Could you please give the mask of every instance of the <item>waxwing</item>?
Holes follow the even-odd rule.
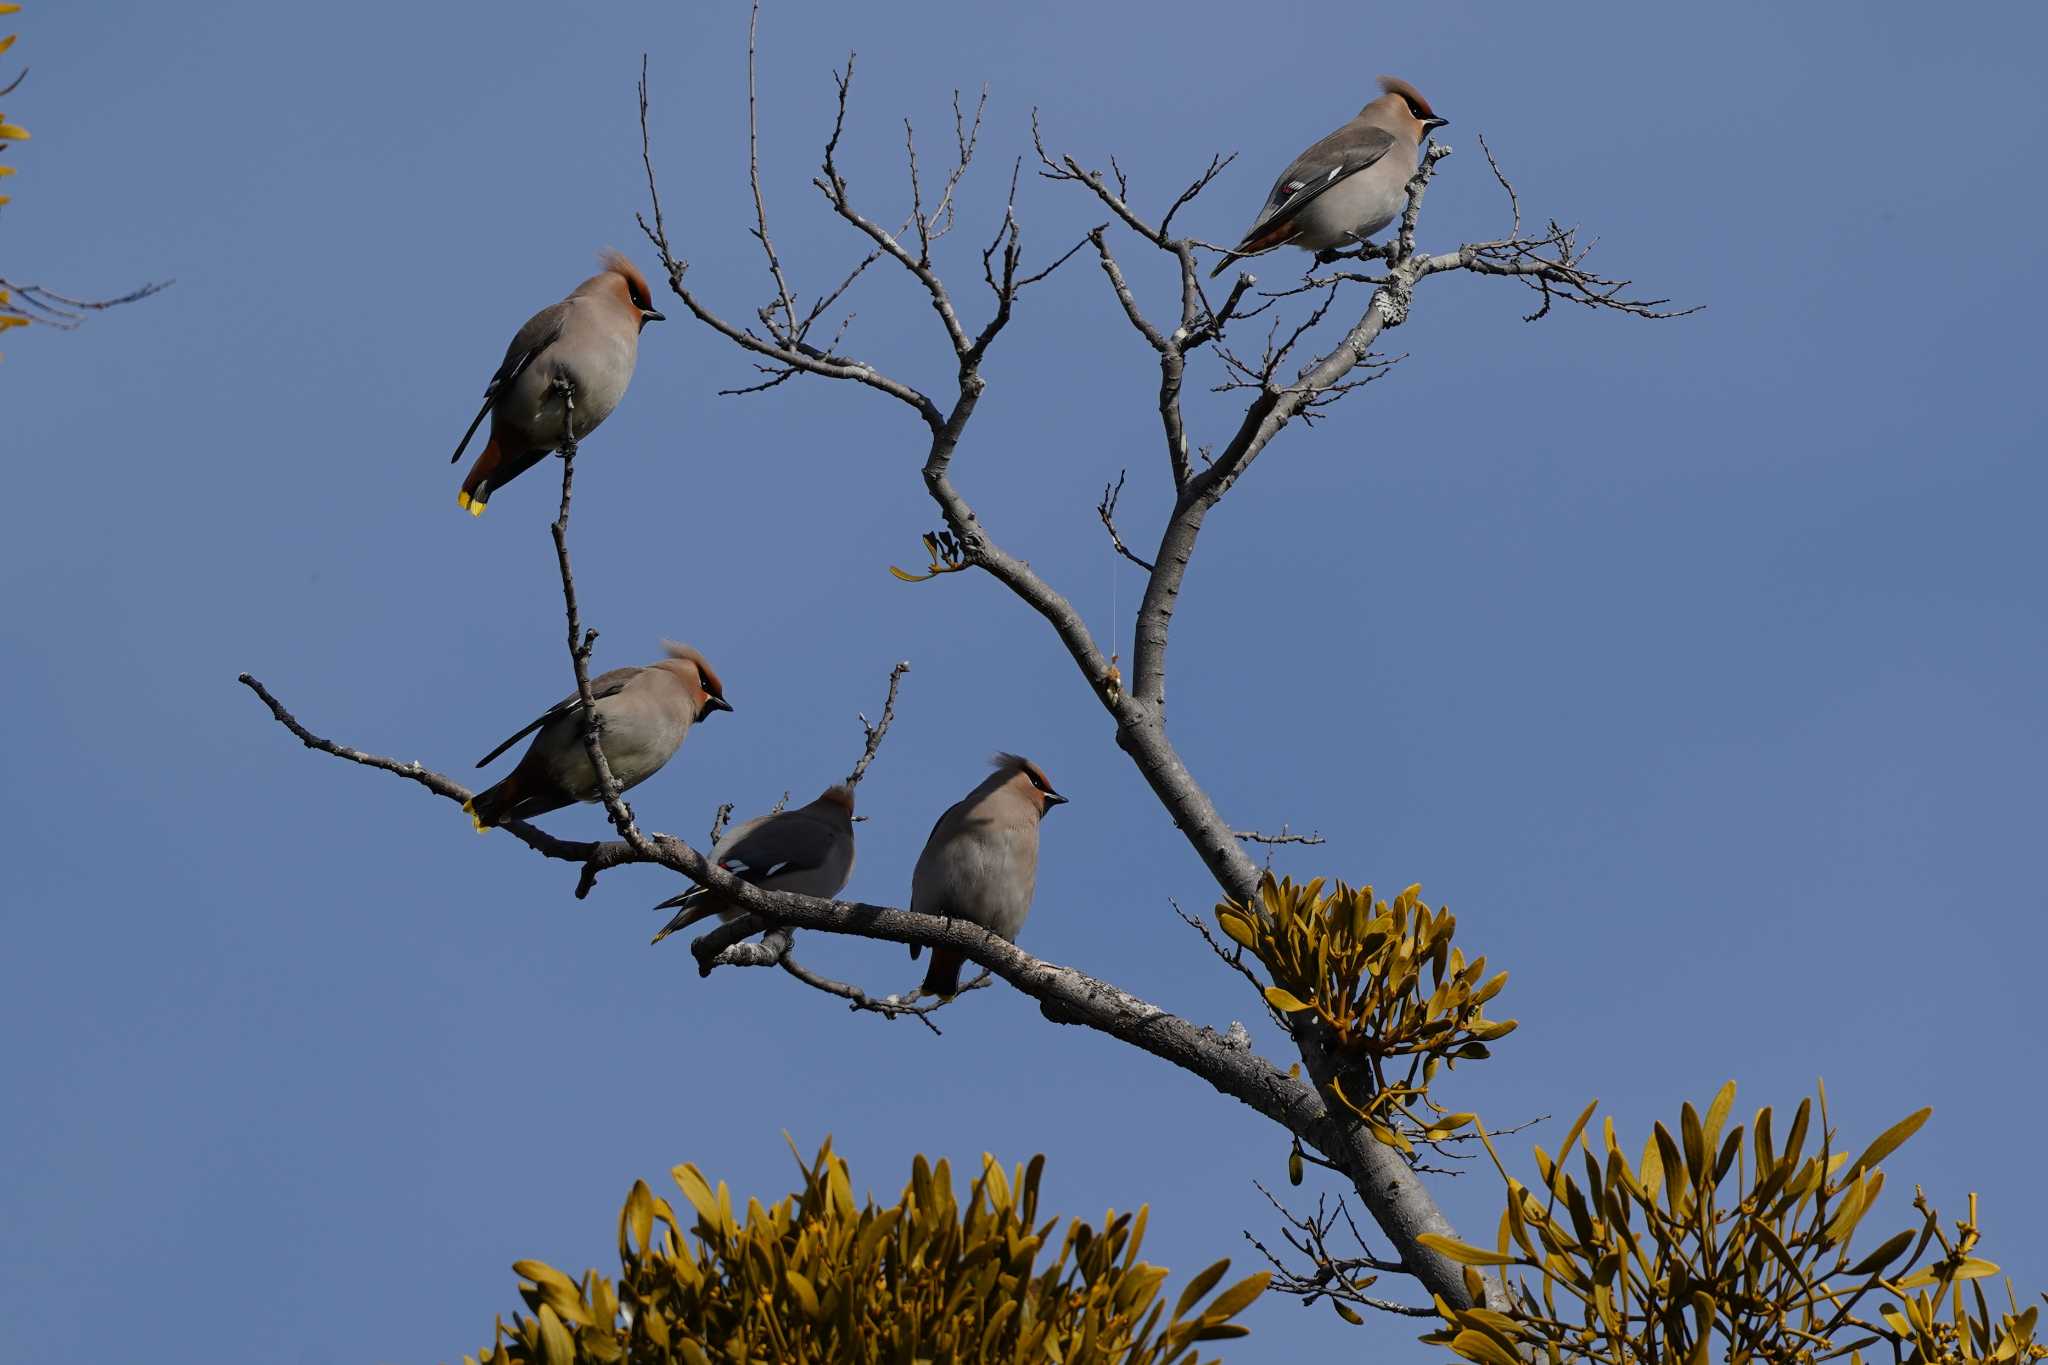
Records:
[[[711,860],[743,881],[766,889],[826,898],[835,897],[848,881],[855,859],[852,788],[842,784],[830,787],[811,803],[796,809],[755,817],[729,829],[712,847]],[[727,921],[742,913],[712,889],[699,886],[661,903],[656,909],[677,909],[673,918],[654,936],[653,943],[714,914]]]
[[[1358,244],[1392,223],[1405,207],[1407,186],[1416,171],[1421,142],[1432,129],[1447,125],[1413,86],[1397,78],[1383,75],[1378,82],[1385,93],[1365,106],[1354,119],[1308,148],[1278,177],[1255,223],[1212,270],[1212,278],[1242,257],[1290,244],[1315,252]]]
[[[450,461],[457,461],[487,414],[492,418],[491,436],[462,483],[457,504],[479,516],[493,493],[557,449],[564,440],[564,405],[555,380],[565,377],[573,387],[575,433],[579,441],[608,417],[622,398],[634,372],[639,334],[646,322],[665,319],[652,305],[649,287],[642,273],[622,254],[609,250],[599,253],[605,269],[578,286],[568,297],[534,315],[517,333],[486,389],[483,404]]]
[[[1036,764],[1014,754],[998,753],[992,760],[995,771],[939,818],[914,868],[910,907],[913,912],[968,920],[1014,942],[1030,910],[1035,886],[1040,821],[1049,809],[1065,802]],[[942,997],[957,994],[963,958],[956,950],[935,949],[922,989]],[[921,951],[913,944],[912,958]]]
[[[622,789],[630,789],[660,770],[677,751],[693,724],[716,711],[730,711],[720,679],[700,653],[688,646],[663,642],[669,657],[650,665],[611,670],[590,681],[599,721],[600,741],[609,768]],[[501,743],[475,765],[483,768],[528,734],[539,731],[511,774],[464,805],[479,832],[510,819],[530,819],[576,802],[599,800],[598,780],[584,741],[585,722],[580,697],[572,694]]]

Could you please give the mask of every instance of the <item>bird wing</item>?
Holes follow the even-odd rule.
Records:
[[[786,812],[754,823],[752,828],[734,832],[736,836],[717,856],[718,863],[745,881],[757,884],[784,872],[813,869],[823,864],[831,854],[835,833],[826,822],[800,810]]]
[[[727,865],[726,858],[734,846],[748,838],[751,833],[775,817],[765,815],[750,819],[730,828],[714,843],[710,854],[712,861],[729,871],[739,871]],[[708,887],[693,885],[687,890],[658,904],[655,909],[687,908],[697,906],[713,894]],[[696,917],[679,915],[657,935],[656,941],[679,927],[684,927]]]
[[[1279,243],[1261,241],[1277,228],[1291,221],[1304,207],[1342,181],[1379,162],[1395,144],[1394,136],[1383,128],[1347,125],[1311,146],[1280,175],[1270,192],[1266,209],[1240,242],[1238,250],[1254,250]]]
[[[518,377],[541,354],[561,336],[567,321],[572,301],[566,299],[536,313],[518,332],[508,348],[505,357],[487,385],[480,410],[464,434],[449,463],[458,461],[503,387]]]
[[[830,857],[835,835],[829,823],[803,810],[753,818],[734,828],[713,848],[713,860],[722,868],[748,884],[760,885],[782,873],[819,867]],[[655,942],[711,914],[718,894],[709,887],[697,886],[657,905],[655,909],[675,909],[678,913],[654,937]]]
[[[938,877],[936,849],[953,836],[965,819],[972,799],[971,795],[951,805],[936,821],[913,871],[911,909],[924,913],[944,915],[949,914],[949,906],[929,904],[929,898],[920,896],[920,887],[925,884],[927,860],[932,859],[932,878]],[[923,945],[912,943],[908,947],[911,960],[919,959]]]
[[[477,762],[476,767],[481,768],[493,761],[516,743],[560,714],[580,705],[580,693],[572,693],[506,739]],[[604,698],[618,693],[643,668],[635,666],[606,671],[590,682],[593,699]]]

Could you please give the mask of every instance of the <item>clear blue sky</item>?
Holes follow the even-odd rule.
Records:
[[[606,1266],[625,1189],[685,1158],[763,1198],[788,1190],[790,1157],[831,1132],[862,1184],[893,1195],[913,1154],[1050,1156],[1049,1204],[1075,1214],[1151,1201],[1153,1258],[1188,1272],[1273,1226],[1250,1180],[1284,1180],[1281,1133],[1176,1071],[989,990],[948,1011],[945,1036],[858,1016],[767,973],[696,978],[683,942],[646,947],[671,877],[630,869],[574,903],[574,877],[404,783],[302,751],[233,680],[248,668],[324,733],[456,773],[567,686],[543,473],[463,517],[447,457],[511,331],[586,275],[599,245],[647,252],[632,80],[647,49],[671,230],[707,297],[738,318],[764,300],[743,170],[743,11],[735,5],[58,5],[18,16],[29,79],[4,107],[31,130],[0,226],[3,272],[88,294],[176,276],[173,291],[72,333],[13,332],[0,373],[10,476],[0,653],[9,693],[0,1130],[0,1310],[20,1361],[106,1359],[148,1332],[161,1359],[452,1360],[514,1305],[512,1259]],[[1983,1192],[1990,1253],[2030,1292],[2048,1283],[2039,1078],[2048,645],[2040,356],[2044,18],[2026,5],[1947,25],[1910,6],[1583,7],[1561,26],[1470,7],[1120,6],[802,5],[779,0],[763,20],[763,147],[777,237],[805,293],[835,281],[860,248],[807,188],[831,114],[830,66],[861,50],[846,168],[878,217],[901,212],[901,118],[941,135],[951,88],[991,85],[983,165],[945,265],[978,315],[978,250],[1036,103],[1052,146],[1124,165],[1153,213],[1219,148],[1243,153],[1188,224],[1213,239],[1241,229],[1278,164],[1357,109],[1381,69],[1413,79],[1454,123],[1422,235],[1435,247],[1497,233],[1505,210],[1471,135],[1485,132],[1534,213],[1584,223],[1607,267],[1708,312],[1661,325],[1568,310],[1533,327],[1516,286],[1433,280],[1389,346],[1411,358],[1312,432],[1293,428],[1212,519],[1177,622],[1171,714],[1188,759],[1233,821],[1321,829],[1331,841],[1280,866],[1426,890],[1513,979],[1501,1004],[1524,1028],[1445,1095],[1503,1125],[1602,1098],[1631,1134],[1737,1075],[1743,1107],[1793,1104],[1823,1074],[1851,1142],[1926,1102],[1936,1119],[1891,1165],[1893,1217],[1920,1180],[1948,1206]],[[978,575],[905,588],[886,575],[937,521],[917,478],[921,431],[886,399],[817,381],[719,399],[752,371],[709,332],[680,318],[649,330],[632,394],[587,450],[574,545],[603,666],[648,661],[663,634],[702,646],[736,702],[637,796],[645,821],[699,839],[720,800],[749,813],[844,774],[893,660],[912,659],[897,726],[865,786],[856,896],[899,904],[930,822],[1000,746],[1036,757],[1074,802],[1051,817],[1029,947],[1219,1027],[1259,1007],[1171,914],[1214,895],[1040,622]],[[994,530],[1109,630],[1113,564],[1091,509],[1125,466],[1127,533],[1155,537],[1165,488],[1146,351],[1084,260],[1038,289],[989,364],[990,393],[955,472]],[[950,373],[932,318],[900,279],[879,270],[857,289],[850,348],[936,390]],[[1316,1346],[1413,1358],[1408,1324],[1353,1330],[1272,1299],[1245,1360]],[[1037,260],[1106,215],[1027,172],[1021,212]],[[898,948],[809,941],[813,963],[887,989],[915,979]],[[1478,1171],[1444,1189],[1463,1227],[1491,1227],[1499,1186]],[[1198,394],[1198,440],[1227,434],[1232,403]],[[1169,276],[1126,246],[1147,303],[1165,306]],[[600,830],[587,808],[543,822],[568,835]]]

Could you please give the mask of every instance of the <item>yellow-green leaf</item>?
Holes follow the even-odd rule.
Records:
[[[543,1365],[575,1365],[575,1349],[573,1339],[560,1319],[549,1306],[543,1304],[538,1311],[538,1324]]]
[[[1450,1343],[1451,1349],[1459,1355],[1484,1365],[1523,1365],[1516,1358],[1489,1335],[1475,1329],[1468,1328],[1459,1332]]]
[[[1558,1152],[1559,1166],[1569,1156],[1597,1108],[1598,1104],[1597,1096],[1583,1110],[1571,1127]],[[1611,1131],[1608,1144],[1612,1146]]]
[[[1310,1006],[1304,1003],[1283,987],[1273,986],[1265,989],[1264,996],[1268,1003],[1284,1013],[1290,1013],[1308,1010]]]
[[[1734,1080],[1728,1080],[1719,1090],[1710,1105],[1704,1121],[1703,1146],[1705,1152],[1711,1159],[1720,1145],[1720,1135],[1736,1095],[1736,1086]]]
[[[650,1248],[654,1213],[654,1201],[651,1191],[644,1181],[636,1180],[629,1194],[622,1216],[622,1234],[631,1233],[631,1245],[642,1253]],[[623,1244],[621,1250],[623,1256],[627,1249]]]
[[[1258,1271],[1222,1292],[1203,1309],[1204,1322],[1219,1323],[1234,1316],[1258,1298],[1264,1291],[1270,1279],[1270,1271]]]
[[[1931,1114],[1931,1107],[1923,1107],[1894,1124],[1870,1144],[1850,1168],[1847,1178],[1853,1178],[1860,1173],[1872,1168],[1914,1135]]]
[[[1513,1257],[1476,1247],[1433,1233],[1418,1234],[1417,1240],[1421,1245],[1461,1265],[1478,1266],[1501,1266],[1513,1264]]]
[[[575,1284],[565,1275],[544,1262],[531,1259],[522,1259],[514,1262],[512,1268],[516,1274],[533,1282],[543,1289],[553,1288],[573,1296],[577,1293]]]
[[[1475,1119],[1477,1114],[1466,1112],[1442,1115],[1432,1121],[1425,1130],[1425,1136],[1432,1141],[1441,1140],[1448,1137]]]
[[[1916,1234],[1909,1229],[1900,1232],[1882,1244],[1856,1263],[1846,1273],[1852,1276],[1860,1276],[1880,1272],[1912,1243]]]
[[[796,1270],[792,1269],[785,1272],[785,1280],[806,1316],[814,1320],[819,1317],[819,1299],[809,1279]]]
[[[720,1223],[718,1203],[705,1180],[693,1165],[687,1163],[673,1168],[672,1176],[686,1197],[707,1225],[717,1227]]]
[[[1210,1265],[1193,1277],[1185,1288],[1177,1301],[1172,1314],[1173,1318],[1178,1319],[1185,1315],[1221,1278],[1228,1270],[1230,1262],[1227,1257]]]

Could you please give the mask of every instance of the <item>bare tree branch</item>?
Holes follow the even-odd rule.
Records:
[[[822,993],[846,1000],[850,1011],[874,1013],[891,1020],[900,1017],[913,1017],[937,1037],[943,1032],[929,1016],[972,990],[988,987],[993,977],[986,969],[964,984],[952,997],[918,1004],[897,993],[875,996],[851,984],[823,976],[800,964],[792,953],[794,930],[784,926],[770,929],[757,941],[739,941],[721,950],[713,966],[778,967],[798,982]]]
[[[1283,824],[1281,831],[1275,835],[1252,830],[1234,830],[1234,836],[1243,841],[1267,845],[1299,844],[1304,845],[1321,845],[1327,841],[1317,831],[1306,834],[1289,833],[1287,826]]]
[[[1186,913],[1176,900],[1169,897],[1169,903],[1177,917],[1197,932],[1214,955],[1246,980],[1258,996],[1272,1022],[1284,1031],[1290,1031],[1286,1017],[1265,1001],[1264,993],[1266,986],[1245,961],[1242,948],[1234,946],[1227,949],[1216,940],[1205,921],[1199,916]]]
[[[1361,1321],[1356,1312],[1346,1312],[1344,1305],[1402,1316],[1435,1318],[1434,1305],[1410,1305],[1363,1294],[1384,1273],[1408,1274],[1403,1264],[1371,1255],[1341,1196],[1334,1211],[1327,1207],[1327,1198],[1319,1195],[1315,1212],[1299,1215],[1286,1208],[1269,1190],[1255,1180],[1254,1184],[1283,1219],[1282,1236],[1291,1248],[1310,1262],[1305,1269],[1285,1263],[1247,1230],[1243,1235],[1274,1269],[1273,1290],[1299,1297],[1304,1307],[1326,1298],[1351,1322]],[[1338,1256],[1327,1245],[1341,1216],[1360,1251],[1356,1256]]]
[[[149,283],[121,295],[103,299],[83,299],[70,296],[38,284],[20,284],[0,276],[0,292],[10,293],[15,303],[28,305],[27,309],[9,310],[62,330],[74,330],[84,322],[88,313],[102,311],[148,298],[170,287],[175,281],[171,280]]]
[[[557,519],[551,524],[565,606],[567,643],[583,720],[585,747],[596,776],[598,794],[613,825],[630,848],[644,859],[655,860],[656,854],[637,825],[603,751],[601,734],[602,722],[591,687],[587,664],[599,632],[582,629],[572,568],[566,539],[572,499],[574,463],[577,451],[574,387],[566,377],[558,377],[553,388],[561,396],[564,412],[564,435],[559,451],[563,468],[562,489]]]
[[[758,150],[756,42],[760,9],[759,0],[753,0],[750,10],[747,46],[747,110],[749,177],[756,217],[755,235],[763,250],[769,272],[776,288],[777,298],[760,312],[763,323],[777,339],[786,344],[798,334],[795,307],[777,252],[769,234],[761,185]],[[783,320],[779,327],[773,320],[773,310],[779,307]],[[643,55],[643,104],[644,100],[645,60]]]
[[[910,663],[906,660],[899,662],[891,669],[883,708],[878,722],[870,726],[864,713],[856,713],[864,732],[864,751],[846,780],[848,788],[856,788],[875,756],[894,719],[895,705],[901,677],[910,669]]]
[[[574,862],[601,861],[604,867],[649,860],[716,890],[748,914],[708,932],[690,945],[704,975],[736,944],[767,926],[838,933],[894,943],[955,950],[1038,1001],[1049,1017],[1124,1040],[1187,1071],[1319,1147],[1349,1125],[1348,1116],[1334,1114],[1312,1087],[1211,1028],[1199,1027],[1103,981],[1035,957],[973,923],[858,902],[831,901],[766,890],[732,877],[670,834],[645,835],[652,857],[644,858],[621,840],[592,845],[556,840],[516,821],[503,826],[544,856]],[[284,726],[309,747],[407,778],[457,804],[470,798],[466,788],[437,772],[327,741],[305,729],[254,678],[242,676]],[[1449,1232],[1439,1215],[1431,1230]]]
[[[245,672],[237,680],[257,695],[275,719],[307,747],[360,765],[399,775],[460,806],[470,801],[475,793],[462,784],[415,761],[407,763],[343,745],[313,733],[293,716],[259,679]],[[600,872],[618,866],[647,861],[622,841],[585,842],[559,839],[522,820],[509,820],[495,828],[502,829],[545,857],[583,865],[575,896],[586,899]]]
[[[1096,510],[1111,539],[1113,547],[1117,553],[1148,573],[1154,569],[1153,564],[1136,555],[1124,543],[1114,522],[1114,513],[1125,483],[1127,471],[1121,469],[1114,485],[1105,485],[1105,492]]]

